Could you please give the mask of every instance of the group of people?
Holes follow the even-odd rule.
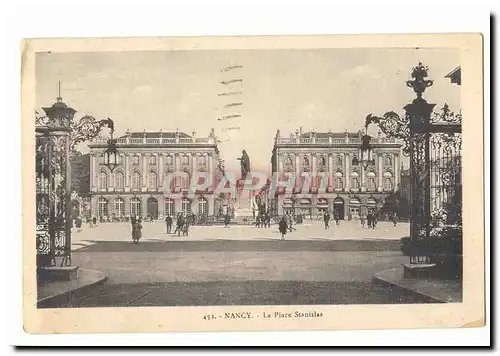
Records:
[[[287,232],[297,231],[296,230],[293,226],[293,219],[292,215],[288,212],[285,213],[287,214],[284,214],[279,222],[278,227],[279,231],[281,234],[281,240],[284,240],[286,236]]]
[[[365,223],[366,224],[368,228],[372,228],[373,230],[377,226],[378,220],[378,214],[373,211],[369,211],[365,218],[364,214],[360,216],[361,223],[362,227],[365,227]],[[399,220],[398,216],[396,212],[394,212],[390,217],[390,219],[393,223],[394,227],[396,227]],[[390,220],[389,219],[387,213],[386,216],[386,221]]]
[[[325,229],[329,229],[330,215],[327,211],[323,214],[323,218]],[[334,210],[333,217],[337,226],[340,225],[340,216],[338,212]]]
[[[176,227],[173,233],[173,235],[178,234],[180,237],[182,233],[183,236],[188,236],[189,234],[190,219],[186,216],[186,217],[181,213],[177,214]],[[166,228],[167,230],[167,234],[172,234],[173,218],[169,215],[168,214],[165,218]]]
[[[256,218],[255,223],[256,227],[270,227],[271,223],[271,217],[268,211],[264,213],[259,213]]]

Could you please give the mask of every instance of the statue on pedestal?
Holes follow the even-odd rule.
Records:
[[[240,159],[241,171],[241,177],[240,179],[244,181],[246,179],[247,175],[250,171],[250,159],[245,149],[244,151],[243,149],[241,158],[238,158],[239,161]]]

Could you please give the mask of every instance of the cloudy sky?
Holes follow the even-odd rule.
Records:
[[[362,126],[368,113],[381,114],[393,110],[402,114],[402,108],[416,96],[405,84],[412,67],[421,61],[430,68],[429,75],[435,82],[423,97],[440,107],[446,102],[454,110],[460,110],[460,88],[443,77],[461,63],[458,50],[438,49],[317,49],[312,50],[248,50],[133,52],[83,52],[38,54],[36,64],[36,84],[37,108],[52,105],[57,95],[59,81],[61,81],[61,95],[66,104],[78,110],[77,117],[89,114],[97,118],[111,117],[115,120],[116,134],[121,135],[128,129],[132,131],[174,131],[178,129],[189,134],[196,130],[196,136],[207,136],[213,127],[222,140],[220,147],[228,169],[239,169],[238,158],[242,149],[246,149],[251,159],[252,170],[270,171],[270,154],[277,128],[286,136],[300,126],[305,130],[343,132],[347,130],[357,132]],[[241,114],[240,118],[218,121],[219,116]],[[243,104],[232,110],[224,109],[224,105],[238,102]],[[229,91],[242,91],[240,95],[226,96],[217,95]],[[228,87],[220,81],[242,79]],[[243,66],[226,72],[220,69],[235,65]]]

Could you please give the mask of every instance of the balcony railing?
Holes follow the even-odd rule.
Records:
[[[215,144],[214,139],[209,137],[203,138],[159,138],[139,138],[124,137],[116,139],[118,145],[132,144],[143,145],[173,144]],[[102,138],[97,138],[92,141],[91,144],[97,144],[102,145],[107,143],[108,138],[104,138],[100,137]]]
[[[277,140],[277,144],[324,144],[338,145],[351,144],[361,144],[361,139],[359,138],[323,138],[295,138],[280,138]],[[397,143],[396,138],[381,138],[379,139],[375,138],[370,141],[374,144],[380,143],[385,144],[392,144]]]

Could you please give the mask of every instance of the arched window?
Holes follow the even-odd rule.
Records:
[[[137,190],[140,189],[141,183],[141,178],[139,172],[133,172],[131,175],[131,186],[133,190]]]
[[[108,187],[108,178],[106,173],[104,172],[100,172],[99,179],[99,189],[102,190],[106,190]]]
[[[340,156],[336,156],[336,166],[341,167],[342,165],[342,157]]]
[[[117,218],[118,217],[123,217],[125,213],[125,206],[124,201],[122,198],[118,198],[114,200],[114,212]]]
[[[133,158],[132,163],[132,164],[136,166],[139,165],[139,156],[136,155],[131,158]]]
[[[148,178],[148,188],[151,190],[156,190],[157,188],[157,176],[155,172],[150,172]]]
[[[185,216],[186,215],[191,213],[191,201],[189,199],[185,198],[183,198],[181,204],[182,208],[182,212]]]
[[[336,172],[335,175],[335,189],[343,189],[343,176],[341,172]]]
[[[104,164],[105,163],[104,158],[104,154],[100,154],[99,157],[99,162],[100,164]]]
[[[122,155],[117,155],[116,158],[116,162],[117,164],[121,164],[122,162]]]
[[[351,188],[355,189],[359,189],[360,186],[359,175],[357,172],[353,172],[351,176]]]
[[[359,159],[356,157],[358,156],[354,156],[352,160],[352,165],[354,166],[358,166],[359,164]]]
[[[101,217],[108,216],[108,201],[104,198],[99,198],[98,201],[98,216]]]
[[[372,191],[376,190],[376,186],[375,173],[373,172],[369,172],[367,173],[368,185],[368,190]]]
[[[392,175],[390,172],[386,172],[385,174],[384,172],[384,190],[389,191],[393,189],[393,182]]]
[[[204,198],[199,198],[198,201],[198,214],[204,216],[208,216],[208,203],[206,199]]]
[[[304,167],[308,167],[309,165],[309,158],[306,156],[304,156],[303,159],[303,165]]]
[[[174,200],[170,199],[171,198],[166,198],[165,201],[165,215],[168,216],[174,216],[175,214],[175,205]]]
[[[388,155],[386,156],[385,157],[385,163],[384,161],[385,166],[391,166],[392,164],[392,160],[390,156]]]
[[[115,188],[118,189],[123,189],[124,187],[124,176],[122,172],[116,172],[115,175]]]
[[[131,216],[140,217],[141,215],[141,203],[140,199],[136,197],[137,198],[132,198],[130,202],[130,208]]]
[[[321,156],[320,159],[320,165],[322,166],[326,166],[326,160],[325,156]]]
[[[149,164],[152,165],[156,165],[156,156],[152,155],[149,158]]]

